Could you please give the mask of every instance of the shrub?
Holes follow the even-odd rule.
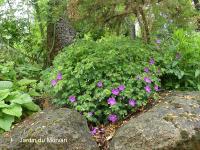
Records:
[[[157,59],[161,68],[163,68],[164,73],[161,78],[162,80],[162,84],[166,89],[195,90],[200,90],[200,60],[199,62],[200,54],[200,35],[197,33],[192,33],[192,34],[183,30],[177,30],[170,36],[168,40],[163,40],[160,45],[160,51],[161,53]]]
[[[139,106],[146,105],[149,97],[156,97],[156,91],[158,91],[160,84],[158,76],[159,68],[155,65],[157,61],[153,59],[153,52],[146,49],[146,47],[139,41],[134,42],[130,39],[122,37],[109,36],[111,37],[104,37],[97,41],[94,41],[89,38],[77,41],[76,43],[64,49],[55,59],[53,68],[43,75],[46,81],[49,86],[51,94],[54,94],[54,102],[61,105],[68,104],[66,105],[77,110],[83,114],[89,121],[96,123],[106,123],[109,121],[114,122],[125,117],[130,113],[136,111]]]

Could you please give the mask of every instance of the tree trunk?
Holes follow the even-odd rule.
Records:
[[[132,39],[134,39],[132,40],[136,39],[136,28],[134,22],[131,26],[130,34]]]
[[[136,11],[135,9],[135,14],[139,24],[141,30],[141,34],[143,39],[145,43],[149,43],[150,41],[150,33],[148,24],[145,12],[144,12],[142,7],[137,4]]]
[[[146,15],[142,7],[137,8],[139,9],[139,12],[141,16],[142,22],[144,33],[144,37],[143,37],[146,43],[149,43],[150,41],[150,35],[149,28],[147,20]]]
[[[60,0],[51,0],[49,4],[50,6],[50,15],[47,24],[47,50],[48,48],[47,55],[47,62],[46,66],[52,65],[52,62],[54,58],[58,53],[58,52],[66,46],[70,45],[75,37],[75,31],[72,26],[71,26],[68,18],[67,17],[67,13],[66,9],[62,9],[65,11],[63,12],[59,12],[58,16],[55,17],[57,18],[53,18],[56,16],[51,15],[54,7],[59,7],[59,5],[62,5],[62,1]],[[62,6],[63,8],[67,8],[67,6]],[[54,21],[55,20],[57,21]]]

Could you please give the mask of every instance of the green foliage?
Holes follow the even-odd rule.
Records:
[[[4,0],[0,0],[0,4],[4,3]]]
[[[0,84],[0,90],[5,89],[10,89],[13,85],[13,83],[9,81],[1,81]]]
[[[129,29],[130,31],[131,26],[135,20],[134,14],[132,9],[131,11],[131,7],[134,3],[125,2],[124,0],[120,1],[100,1],[82,0],[78,2],[74,2],[73,0],[69,0],[69,8],[71,3],[73,8],[74,9],[70,9],[72,14],[77,14],[77,18],[72,17],[71,15],[72,21],[75,20],[74,26],[75,26],[77,31],[79,31],[81,37],[86,33],[90,32],[92,36],[92,38],[97,39],[101,38],[101,36],[105,36],[106,32],[110,32],[118,34],[129,34]],[[76,6],[77,3],[77,8],[74,8],[74,4]]]
[[[187,89],[192,90],[200,90],[200,64],[199,60],[200,56],[200,36],[199,34],[194,32],[192,33],[182,30],[176,30],[172,36],[166,38],[161,44],[160,50],[163,56],[161,59],[160,63],[165,72],[162,77],[163,85],[165,87],[168,89],[179,89],[183,90]]]
[[[29,64],[25,65],[16,65],[14,62],[10,61],[8,62],[2,63],[0,66],[0,81],[2,80],[5,82],[4,80],[8,80],[13,82],[14,83],[14,87],[12,87],[16,90],[19,90],[29,94],[32,96],[41,96],[41,93],[43,93],[43,83],[37,80],[39,74],[41,70],[42,69],[38,66],[37,65],[35,66]],[[4,86],[9,86],[9,84],[4,84]],[[1,86],[0,84],[0,88],[1,90]]]
[[[118,115],[119,119],[123,119],[129,113],[137,110],[137,108],[143,105],[146,105],[149,97],[157,97],[153,86],[157,85],[160,86],[157,72],[158,68],[154,65],[148,64],[153,52],[146,50],[146,48],[141,41],[132,42],[129,38],[121,37],[111,36],[109,37],[104,37],[97,41],[93,41],[88,37],[82,40],[78,40],[75,44],[67,48],[57,56],[54,62],[54,67],[43,76],[49,86],[51,95],[54,94],[56,98],[54,102],[58,104],[66,104],[84,114],[88,120],[97,123],[106,123],[109,114],[114,114]],[[111,91],[120,85],[126,86],[125,90],[120,92],[119,96],[114,96]],[[149,77],[152,81],[152,83],[148,85],[151,87],[151,93],[147,93],[144,88],[148,84],[144,81],[144,77]],[[57,85],[51,88],[51,80],[56,79],[59,72],[62,73],[62,80],[57,80]],[[111,106],[106,101],[111,97],[115,97],[118,104]],[[132,107],[128,104],[130,99],[135,99],[137,103],[137,107]],[[73,103],[69,100],[69,96],[76,96],[77,101]],[[97,85],[98,81],[103,83],[103,87],[99,88]],[[145,67],[150,69],[149,73],[144,72]],[[89,112],[94,112],[92,116],[88,115]]]
[[[0,133],[11,130],[10,129],[12,124],[20,120],[21,117],[24,117],[32,113],[40,110],[39,106],[33,103],[32,98],[29,96],[40,96],[40,94],[35,91],[39,91],[41,92],[40,88],[36,88],[39,83],[37,83],[37,80],[31,80],[24,77],[26,77],[33,78],[37,76],[40,69],[37,67],[32,66],[27,64],[26,66],[24,65],[20,65],[11,61],[5,61],[5,58],[1,60],[0,69]]]
[[[152,97],[156,99],[155,85],[162,86],[163,89],[195,90],[200,90],[200,35],[195,32],[187,32],[194,29],[196,12],[190,0],[147,1],[130,1],[122,0],[118,1],[114,0],[104,1],[82,0],[67,0],[63,1],[59,0],[36,0],[24,2],[18,2],[21,7],[25,5],[32,8],[22,7],[13,8],[15,0],[10,0],[9,7],[4,11],[2,6],[8,1],[0,0],[0,36],[0,132],[9,130],[12,123],[28,112],[37,111],[39,107],[33,103],[30,96],[36,97],[41,95],[45,90],[49,92],[57,105],[64,105],[77,110],[82,113],[90,121],[96,123],[107,123],[109,114],[116,114],[119,120],[125,118],[128,114],[135,111],[141,106],[146,104],[148,99]],[[78,34],[79,39],[72,45],[66,48],[58,55],[54,61],[54,66],[42,72],[45,83],[39,81],[44,61],[49,52],[45,45],[47,28],[47,24],[54,23],[60,19],[60,16],[66,16],[73,22]],[[153,43],[144,45],[138,38],[134,42],[127,37],[105,36],[108,35],[129,35],[131,30],[136,21],[141,28],[136,28],[136,34],[142,37],[151,36],[151,42],[156,37],[161,39],[161,43]],[[117,88],[121,85],[125,85],[125,90],[122,90],[118,96],[113,95],[112,90]],[[111,97],[115,97],[117,104],[110,106],[106,101]],[[132,107],[128,104],[130,99],[136,100],[136,106]],[[144,81],[145,77],[151,78],[152,82],[150,85]],[[76,101],[72,103],[68,98],[75,95]],[[151,93],[146,92],[144,88],[149,85],[151,89]],[[154,58],[156,64],[150,65],[149,59]],[[144,67],[148,67],[150,71],[148,73],[144,72]],[[103,84],[101,88],[97,86],[99,82]],[[16,15],[23,11],[22,15]],[[85,36],[86,32],[90,34]],[[161,77],[161,83],[158,81]],[[57,76],[61,73],[61,77]]]
[[[6,52],[10,51],[10,47],[14,52],[10,54],[10,56],[13,60],[22,56],[23,58],[17,60],[17,63],[22,61],[25,62],[25,61],[41,63],[43,60],[43,56],[45,52],[44,46],[45,41],[44,43],[46,37],[44,35],[46,34],[42,33],[41,34],[40,26],[42,26],[43,33],[44,31],[45,33],[46,29],[45,25],[47,18],[47,0],[36,0],[39,6],[39,10],[42,15],[39,14],[40,21],[38,18],[37,13],[35,13],[33,8],[34,6],[34,1],[26,1],[25,3],[22,1],[18,1],[10,0],[9,3],[9,9],[7,5],[7,1],[5,1],[0,8],[0,34],[1,32],[0,41],[0,48],[3,44],[3,46],[9,47],[9,49],[5,48]]]
[[[11,80],[15,81],[16,79],[16,72],[14,70],[14,62],[9,62],[5,63],[1,62],[0,67],[0,80]]]
[[[6,81],[0,81],[0,131],[9,131],[11,127],[13,122],[20,119],[20,116],[21,118],[23,114],[26,114],[34,112],[41,110],[40,109],[37,105],[32,102],[32,98],[27,94],[17,91],[13,91],[12,88],[12,82]],[[7,82],[7,86],[5,85]]]
[[[195,15],[197,15],[194,8],[191,4],[191,1],[187,0],[166,0],[168,1],[163,1],[158,4],[159,5],[155,4],[153,6],[153,11],[155,19],[152,26],[152,32],[154,32],[158,33],[158,32],[163,35],[167,33],[167,32],[171,32],[174,30],[183,28],[188,30],[193,29],[194,29],[195,23]]]
[[[186,29],[194,29],[195,23],[195,17],[199,14],[195,13],[195,9],[192,5],[192,1],[188,0],[163,0],[159,1],[155,0],[147,1],[140,1],[142,0],[134,1],[120,0],[118,1],[114,0],[104,1],[82,0],[75,1],[73,0],[69,0],[69,6],[73,7],[73,9],[70,9],[72,14],[71,18],[76,23],[74,24],[76,28],[82,35],[90,31],[94,39],[98,39],[108,31],[112,33],[117,33],[117,35],[129,35],[131,30],[136,22],[138,22],[141,30],[141,37],[145,30],[143,26],[144,22],[142,18],[146,18],[147,25],[151,35],[158,34],[158,33],[163,35],[166,33],[171,32],[175,29],[183,28]],[[143,15],[141,18],[140,10],[143,9]]]

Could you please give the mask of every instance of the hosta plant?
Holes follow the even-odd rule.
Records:
[[[32,99],[28,94],[20,92],[21,91],[13,91],[12,88],[12,82],[8,81],[0,81],[0,132],[7,131],[9,131],[13,123],[18,120],[25,114],[29,114],[33,112],[39,111],[40,109],[37,105],[33,103]]]

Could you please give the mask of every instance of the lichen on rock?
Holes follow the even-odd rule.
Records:
[[[97,144],[92,138],[89,131],[86,120],[77,112],[69,109],[57,109],[55,110],[46,110],[35,114],[29,118],[15,127],[11,132],[3,134],[0,138],[0,150],[38,150],[77,150],[97,150],[98,148]]]
[[[126,124],[120,128],[118,130],[112,140],[110,144],[110,150],[139,150],[144,149],[142,150],[157,149],[164,149],[191,150],[195,150],[200,149],[200,102],[199,104],[200,96],[200,92],[173,92],[164,98],[162,102],[155,106],[147,112],[143,113],[137,117],[132,119]]]

